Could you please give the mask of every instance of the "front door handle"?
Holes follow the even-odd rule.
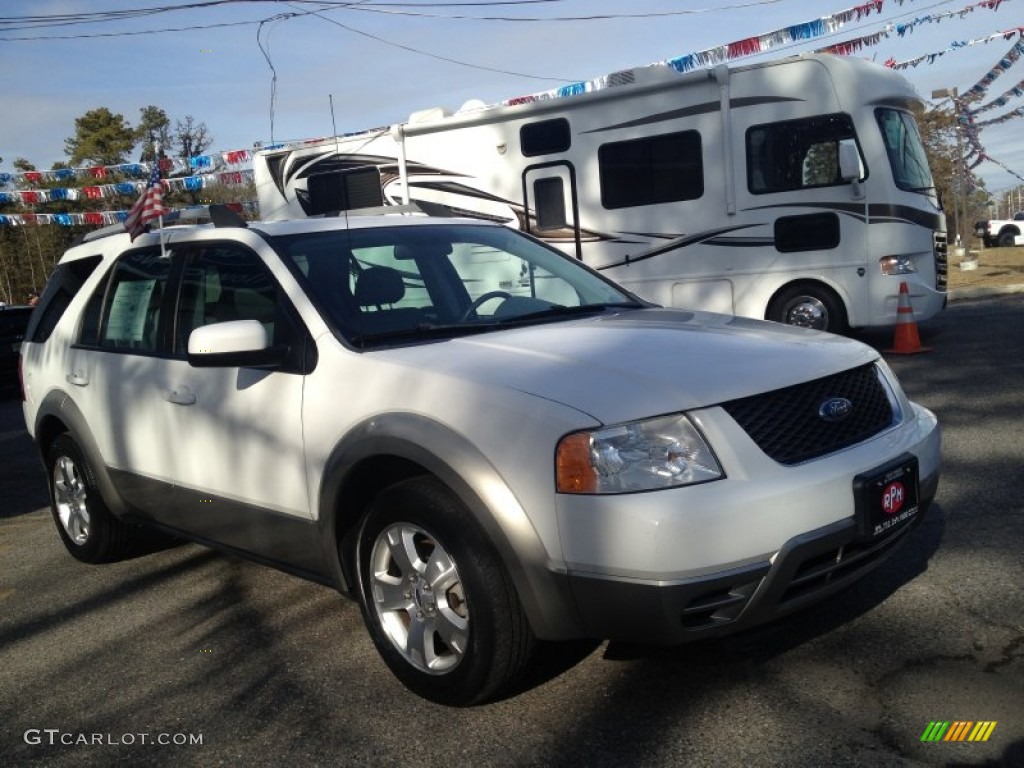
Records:
[[[193,405],[196,401],[196,395],[186,386],[176,390],[169,390],[164,392],[164,399],[171,403],[181,405]]]

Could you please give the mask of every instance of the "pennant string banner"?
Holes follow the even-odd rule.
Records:
[[[25,189],[0,193],[0,203],[30,205],[58,200],[97,199],[138,193],[151,169],[151,163],[127,163],[115,165],[0,174],[0,187],[13,183],[22,186],[79,179],[110,180],[110,183],[75,188]],[[682,73],[766,52],[776,48],[832,34],[848,24],[882,12],[884,0],[872,0],[831,15],[724,45],[654,63],[650,67],[668,67]],[[233,150],[179,160],[160,160],[162,172],[184,174],[161,181],[167,190],[197,191],[211,184],[244,184],[252,179],[252,168],[243,167],[252,159],[249,150]],[[954,11],[920,16],[905,24],[889,25],[878,32],[818,49],[818,53],[849,55],[878,44],[895,31],[900,38],[912,34],[917,25],[964,17],[978,9],[998,10],[1006,0],[984,0]],[[986,105],[970,111],[962,98],[954,105],[957,122],[968,138],[970,155],[978,155],[971,168],[988,159],[978,139],[978,128],[1024,116],[1024,108],[975,124],[974,115],[1006,104],[1011,97],[1024,95],[1024,81]],[[606,88],[633,80],[633,73],[627,70],[564,86],[548,91],[509,99],[492,106],[505,106],[559,98]],[[124,212],[0,215],[0,224],[53,223],[106,223]],[[900,62],[890,59],[884,65],[894,69],[905,69],[926,62],[930,64],[948,52],[997,39],[1024,38],[1024,26],[974,40],[953,42],[947,49]],[[1024,53],[1024,40],[1019,41],[992,70],[963,96],[973,102]],[[313,144],[324,139],[311,139],[265,147],[275,149]],[[359,135],[388,130],[384,128],[344,135]],[[899,5],[916,0],[895,0]]]
[[[77,188],[62,188],[19,190],[5,192],[0,190],[0,204],[20,203],[27,205],[51,202],[57,200],[97,200],[120,196],[131,196],[139,194],[146,186],[145,180],[135,182],[122,182]],[[162,179],[161,183],[166,191],[197,191],[216,185],[240,185],[249,182],[253,176],[252,168],[218,173],[167,179]]]
[[[922,55],[911,59],[898,62],[892,59],[885,62],[886,66],[899,70],[916,67],[923,62],[931,64],[944,55],[970,46],[989,42],[999,39],[1010,39],[1015,35],[1024,36],[1024,26],[995,33],[987,36],[966,41],[953,42],[949,47],[941,51]]]
[[[1024,79],[1022,81],[989,103],[969,111],[974,115],[999,107],[1005,106],[1012,98],[1024,96]]]
[[[128,210],[74,213],[34,213],[0,214],[0,226],[22,226],[54,224],[64,226],[73,226],[90,225],[99,226],[123,223],[128,215]],[[247,201],[240,203],[229,203],[228,206],[240,213],[248,212],[254,214],[258,212],[258,207],[256,201]],[[174,217],[165,217],[168,223]]]
[[[145,180],[152,169],[152,163],[147,162],[75,168],[62,168],[50,170],[9,173],[0,173],[0,185],[17,184],[34,184],[84,178],[105,179],[116,177]],[[188,162],[178,159],[165,158],[160,160],[161,170],[165,175],[173,173],[192,173],[198,170],[215,170],[225,166],[238,166],[248,163],[252,156],[250,150],[231,150],[208,155],[191,157]]]

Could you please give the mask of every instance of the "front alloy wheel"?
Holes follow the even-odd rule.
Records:
[[[531,657],[534,639],[514,586],[491,540],[462,501],[437,478],[422,476],[401,481],[379,493],[366,511],[356,546],[363,618],[379,653],[394,674],[411,690],[434,702],[451,705],[471,705],[500,696],[520,678]]]
[[[370,577],[374,611],[386,635],[399,654],[416,669],[429,674],[442,674],[455,668],[463,658],[468,645],[469,613],[461,578],[450,556],[431,534],[416,525],[402,523],[389,526],[378,535],[371,554]]]

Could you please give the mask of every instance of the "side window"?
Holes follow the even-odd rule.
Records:
[[[840,141],[856,138],[849,115],[836,114],[755,126],[746,131],[746,144],[748,189],[753,195],[843,184],[838,162]]]
[[[523,125],[520,130],[520,141],[522,154],[527,157],[548,154],[560,153],[569,150],[571,143],[571,135],[568,121],[564,118],[556,118]]]
[[[694,130],[606,144],[599,148],[598,154],[602,204],[607,209],[612,209],[688,200],[700,198],[704,192],[702,145],[700,134]]]
[[[47,283],[39,302],[39,307],[32,317],[26,332],[26,338],[33,342],[40,343],[47,340],[80,288],[100,263],[103,257],[97,255],[69,262],[59,265]]]
[[[774,223],[774,236],[776,249],[782,253],[833,249],[839,246],[841,233],[839,218],[833,211],[811,214],[779,217]]]
[[[282,299],[279,288],[268,269],[256,253],[235,244],[209,246],[189,254],[184,271],[175,328],[175,355],[185,356],[189,336],[193,329],[209,324],[237,320],[257,320],[264,325],[271,344],[290,344],[293,338],[291,324],[282,318]]]
[[[171,267],[171,259],[162,257],[158,249],[128,253],[114,266],[108,283],[97,288],[87,307],[80,343],[95,344],[103,348],[122,349],[146,353],[156,353],[161,345],[159,335],[161,307],[166,290]]]
[[[537,229],[542,230],[560,229],[567,226],[567,221],[563,180],[559,177],[550,177],[535,180],[534,185],[534,191],[537,225]]]

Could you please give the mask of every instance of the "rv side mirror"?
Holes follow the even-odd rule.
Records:
[[[839,168],[842,179],[847,182],[855,182],[860,180],[862,176],[860,154],[855,141],[852,139],[844,139],[839,142],[838,149]]]

